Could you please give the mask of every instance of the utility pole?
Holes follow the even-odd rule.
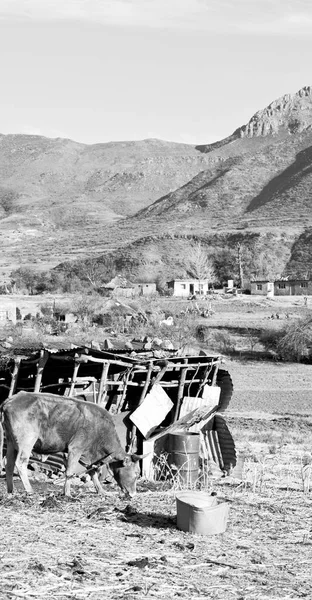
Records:
[[[243,289],[244,283],[243,269],[242,265],[241,250],[241,245],[239,241],[237,245],[238,258],[238,262],[239,278],[239,285],[240,289]]]

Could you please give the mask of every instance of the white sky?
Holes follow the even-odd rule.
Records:
[[[190,143],[207,143],[224,137],[243,124],[258,110],[285,93],[295,92],[305,85],[312,84],[311,64],[312,0],[0,0],[0,133],[31,133],[57,137],[67,137],[82,142],[91,143],[152,137]]]

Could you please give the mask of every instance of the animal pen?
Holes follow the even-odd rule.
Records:
[[[236,463],[235,445],[223,415],[230,401],[233,387],[230,375],[222,366],[221,355],[178,356],[176,351],[167,351],[163,358],[155,358],[152,353],[127,351],[115,353],[83,347],[69,350],[54,351],[43,349],[25,357],[10,358],[0,372],[2,399],[21,391],[53,393],[64,396],[64,403],[68,396],[96,403],[111,413],[122,444],[128,452],[148,453],[149,458],[143,460],[142,475],[151,480],[158,475],[153,467],[155,455],[166,451],[168,436],[176,432],[198,433],[200,437],[200,454],[203,462],[211,460],[225,473],[229,473]],[[44,463],[44,468],[52,471],[59,470],[62,457],[49,456]],[[32,461],[41,462],[34,454]]]

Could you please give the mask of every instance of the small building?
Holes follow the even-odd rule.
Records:
[[[303,278],[301,279],[294,279],[284,278],[274,282],[274,291],[275,295],[280,296],[284,296],[288,295],[293,296],[301,295],[303,296],[312,295],[312,279]]]
[[[0,300],[0,326],[4,325],[8,322],[10,322],[14,324],[16,323],[16,303],[14,300],[3,297],[1,297]]]
[[[270,281],[266,280],[255,280],[250,282],[251,290],[251,294],[256,295],[274,296],[274,283]]]
[[[61,310],[54,311],[54,315],[55,319],[59,321],[67,324],[71,324],[77,322],[78,318],[75,314]]]
[[[169,289],[173,289],[173,296],[186,297],[191,296],[195,294],[204,295],[208,294],[209,285],[208,280],[203,280],[199,281],[194,279],[175,279],[167,283]]]
[[[100,286],[100,288],[98,288],[98,292],[102,295],[118,297],[134,297],[136,292],[134,285],[125,278],[120,276],[116,276],[109,282]]]
[[[140,283],[135,283],[134,285],[136,292],[140,295],[147,296],[152,295],[157,293],[156,288],[156,283],[152,282],[146,283],[144,282]]]

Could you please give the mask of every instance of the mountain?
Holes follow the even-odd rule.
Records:
[[[86,145],[63,139],[50,139],[39,136],[17,135],[0,135],[0,246],[2,253],[0,260],[0,270],[8,272],[19,264],[29,263],[44,267],[81,255],[87,255],[95,246],[98,250],[106,248],[105,226],[123,219],[167,193],[185,183],[209,164],[211,160],[192,146],[150,139],[136,142],[115,142],[103,144]]]
[[[187,223],[188,228],[200,222],[202,231],[206,228],[236,228],[265,227],[270,229],[283,226],[292,228],[312,225],[312,204],[311,200],[312,174],[312,131],[305,131],[295,136],[290,136],[286,139],[270,138],[270,143],[254,153],[249,152],[229,158],[221,159],[210,167],[198,174],[185,185],[161,198],[135,215],[135,219],[144,220],[154,218],[168,222],[171,218],[178,222]]]
[[[147,252],[152,238],[154,248],[168,238],[180,239],[198,236],[209,244],[226,245],[239,233],[248,242],[255,233],[264,245],[273,243],[274,234],[284,246],[283,270],[289,269],[294,244],[293,268],[305,269],[310,252],[294,252],[304,243],[311,244],[312,211],[311,206],[312,164],[312,87],[304,87],[295,94],[287,94],[253,115],[248,123],[238,128],[228,137],[213,144],[196,146],[153,140],[86,145],[67,140],[17,135],[0,136],[0,270],[3,276],[20,264],[31,264],[45,269],[63,261],[100,255],[115,250],[131,259],[132,252],[137,253],[136,243],[152,258],[155,251]]]
[[[241,138],[251,138],[285,134],[292,134],[310,130],[312,126],[312,86],[307,86],[302,88],[296,94],[286,94],[271,103],[265,108],[256,112],[251,118],[247,124],[239,127],[228,137],[213,144],[198,146],[201,151],[208,152],[214,149],[219,148]]]

